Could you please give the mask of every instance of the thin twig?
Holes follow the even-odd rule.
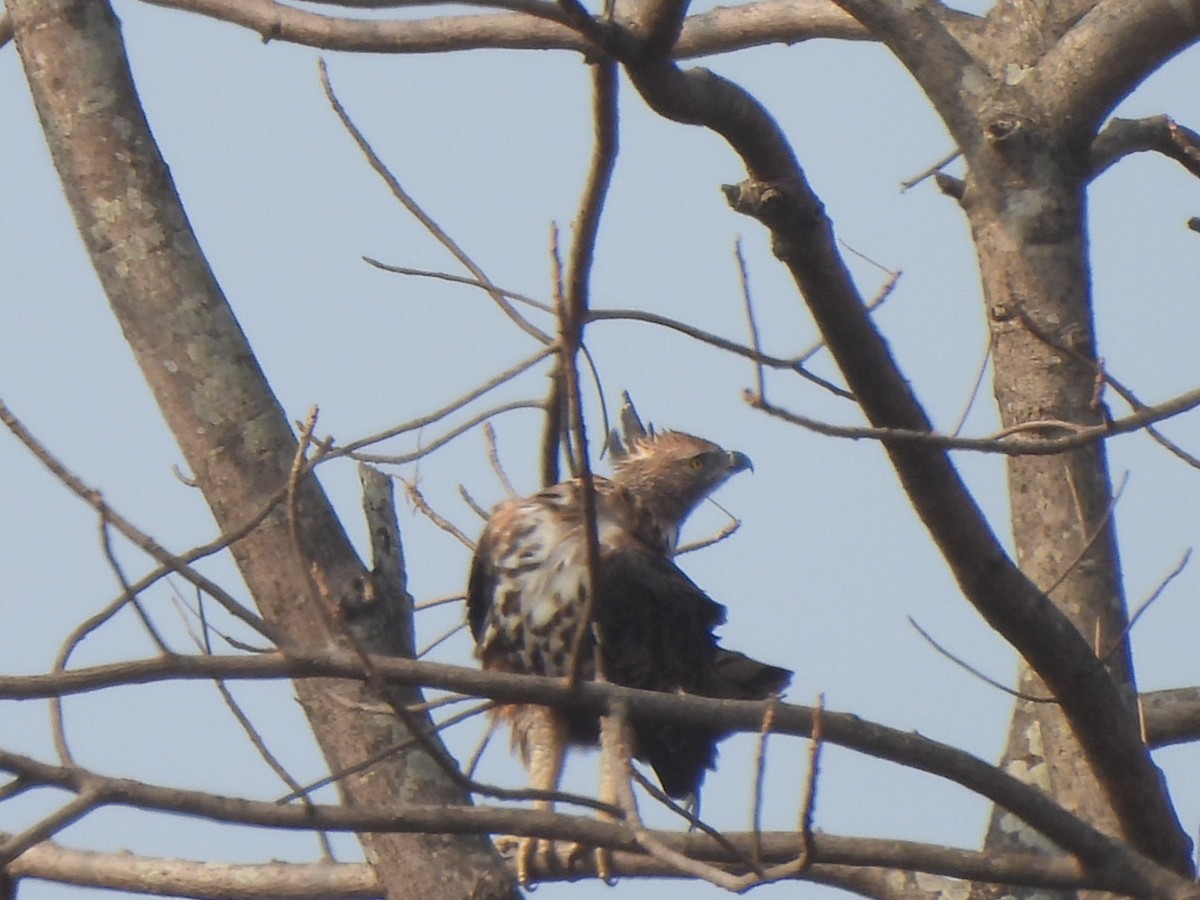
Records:
[[[350,449],[354,444],[332,449],[329,456],[346,456],[361,462],[395,465],[403,465],[420,460],[493,417],[506,413],[521,410],[530,409],[541,410],[544,404],[536,400],[519,400],[497,405],[481,412],[432,441],[423,444],[415,451],[405,454],[387,454],[365,453]],[[359,445],[364,442],[354,442]]]
[[[974,405],[978,398],[987,369],[992,350],[992,341],[990,334],[987,340],[984,354],[983,354],[965,404],[961,413],[950,433],[955,437],[959,436]]]
[[[465,600],[465,594],[458,593],[458,594],[449,595],[419,602],[414,605],[414,610],[421,610],[451,603],[457,603]]]
[[[463,768],[464,772],[468,778],[474,778],[476,769],[481,758],[500,724],[500,720],[495,716],[489,718],[488,728],[482,736],[475,750]]]
[[[811,847],[813,830],[813,819],[815,807],[816,789],[819,771],[820,756],[823,745],[823,721],[822,717],[825,701],[824,693],[819,693],[814,707],[812,731],[810,735],[808,755],[808,771],[799,819],[798,827],[804,843],[806,856]]]
[[[914,176],[902,182],[900,186],[902,194],[923,181],[935,175],[944,167],[961,155],[961,151],[956,149],[926,169]]]
[[[739,529],[742,524],[741,520],[731,517],[731,521],[724,526],[712,536],[682,545],[677,548],[674,555],[678,556],[706,548],[727,539]]]
[[[328,101],[341,122],[367,160],[372,169],[383,178],[393,195],[426,229],[433,236],[482,284],[486,285],[489,295],[506,316],[523,331],[543,345],[548,345],[552,342],[550,337],[527,320],[512,306],[502,292],[497,289],[482,270],[458,245],[415,201],[402,187],[371,146],[362,133],[352,121],[332,89],[324,59],[319,61],[320,79]]]
[[[751,827],[754,838],[752,849],[752,858],[756,866],[761,866],[762,860],[761,833],[761,819],[765,779],[767,742],[775,716],[776,704],[775,698],[770,698],[764,710],[762,723],[757,736],[754,760],[754,782]]]
[[[223,679],[214,679],[213,683],[223,702],[242,730],[259,756],[283,783],[294,792],[300,792],[301,786],[267,745],[262,735],[238,702]],[[185,626],[199,650],[206,655],[212,655],[211,634],[204,611],[203,595],[197,590],[196,602],[201,629],[199,635],[191,628],[191,622],[185,619]],[[324,859],[332,861],[334,856],[328,833],[318,829],[316,835]],[[298,794],[302,802],[315,810],[315,806],[307,796]],[[183,598],[177,594],[177,600],[182,604]]]
[[[1109,649],[1099,658],[1105,663],[1118,649],[1130,633],[1138,620],[1160,596],[1168,585],[1181,573],[1189,562],[1192,550],[1188,548],[1175,566],[1159,583],[1147,598],[1138,607],[1127,623],[1125,627],[1113,642]]]
[[[396,476],[399,481],[404,485],[407,497],[415,508],[441,529],[457,539],[470,550],[475,550],[475,543],[455,525],[432,509],[426,501],[415,480],[410,481]]]
[[[813,863],[813,821],[821,751],[823,746],[823,726],[824,694],[819,692],[813,712],[813,723],[808,746],[808,767],[800,807],[797,829],[800,841],[800,847],[795,858],[787,862],[768,868],[763,877],[763,881],[772,881],[794,877],[808,870]]]
[[[772,416],[826,436],[876,440],[886,443],[924,443],[943,448],[1014,456],[1033,455],[1055,455],[1122,434],[1144,429],[1151,423],[1179,415],[1200,405],[1200,389],[1194,390],[1152,407],[1144,407],[1133,415],[1091,426],[1055,420],[1012,426],[997,435],[981,438],[959,438],[932,431],[837,425],[801,415],[764,401],[752,392],[746,390],[742,399],[749,405]],[[1033,429],[1042,430],[1056,429],[1065,432],[1063,437],[1017,440],[1011,439],[1011,433]]]
[[[99,518],[100,539],[104,555],[121,588],[123,597],[128,598],[128,604],[132,606],[152,641],[162,653],[169,654],[173,652],[166,643],[143,606],[137,594],[133,590],[117,558],[112,544],[110,523],[106,507],[101,507]]]
[[[1035,696],[1015,690],[988,676],[943,646],[910,615],[907,618],[910,625],[939,653],[955,664],[986,684],[1016,698],[1034,703],[1050,703],[1055,704],[1059,702],[1053,697]]]
[[[441,634],[418,651],[415,658],[421,659],[441,644],[452,637],[467,626],[467,622],[460,622],[447,629]]]
[[[741,850],[720,831],[705,821],[698,815],[670,797],[657,785],[634,767],[630,767],[632,778],[659,804],[688,823],[690,829],[698,831],[708,835],[728,852],[747,870],[755,870],[755,864],[748,854]]]
[[[1088,536],[1079,552],[1058,576],[1042,591],[1047,597],[1062,584],[1069,575],[1080,563],[1089,550],[1101,536],[1111,520],[1117,503],[1120,499],[1129,480],[1129,472],[1124,472],[1105,509],[1104,514]],[[1078,513],[1082,522],[1082,509]],[[1067,471],[1068,479],[1070,476],[1070,467]],[[1078,494],[1075,500],[1078,506]]]
[[[457,487],[460,497],[482,521],[486,521],[489,517],[488,511],[472,496],[464,485],[460,483]]]
[[[804,356],[784,358],[756,352],[754,349],[698,328],[682,321],[644,310],[622,308],[618,309],[593,309],[588,312],[588,322],[608,320],[638,321],[670,329],[707,344],[751,360],[769,368],[790,371],[843,399],[853,399],[853,394],[810,371],[803,366]],[[822,342],[808,352],[809,357],[823,346]]]
[[[226,545],[237,532],[223,536],[219,541],[191,551],[187,557],[176,557],[110,507],[99,492],[89,487],[32,435],[4,403],[0,400],[0,420],[10,431],[55,477],[78,497],[106,516],[107,521],[126,538],[158,562],[162,569],[134,584],[131,589],[141,592],[150,583],[169,571],[175,572],[210,595],[231,614],[277,644],[283,639],[279,633],[216,584],[191,568],[187,563]],[[108,618],[124,605],[127,599],[123,593],[106,611],[78,626],[63,644],[69,647]],[[271,505],[243,527],[248,532],[283,498],[281,494],[272,500]]]
[[[350,442],[338,448],[330,455],[351,455],[366,446],[383,441],[407,432],[419,430],[444,418],[497,387],[516,377],[556,352],[556,347],[550,346],[540,348],[536,352],[440,408],[428,414],[400,424],[382,432]]]
[[[356,763],[349,765],[306,785],[299,786],[291,792],[280,797],[275,802],[282,805],[303,797],[307,797],[322,788],[364,771],[381,762],[414,747],[423,747],[428,740],[423,731],[420,737],[415,732],[408,738],[386,746]],[[495,708],[496,704],[492,701],[485,701],[433,725],[433,733],[438,732]],[[524,796],[505,796],[496,798],[515,800],[530,799]],[[573,795],[563,795],[563,802],[577,802]],[[496,788],[497,795],[504,794],[503,789]],[[396,710],[392,705],[386,705],[389,711]],[[487,793],[485,789],[478,793]]]
[[[486,283],[478,279],[455,275],[450,273],[418,269],[384,263],[368,256],[362,256],[363,260],[370,265],[382,270],[399,274],[448,281],[454,283],[478,288],[488,292],[496,291],[508,299],[525,304],[546,313],[554,313],[551,305],[523,294]]]
[[[22,831],[8,837],[0,843],[0,871],[4,870],[13,860],[31,847],[51,838],[55,834],[84,817],[100,803],[99,791],[86,784],[78,794],[58,809]]]
[[[1016,311],[1022,323],[1032,334],[1049,347],[1073,359],[1078,363],[1097,372],[1097,376],[1114,389],[1131,407],[1137,415],[1151,409],[1144,404],[1127,388],[1116,379],[1097,361],[1058,340],[1039,325],[1022,305],[1017,305]],[[1151,426],[1156,419],[1149,419],[1145,425],[1145,429],[1154,440],[1178,458],[1194,468],[1200,468],[1200,459],[1179,447]]]
[[[542,487],[548,487],[560,481],[559,455],[565,445],[565,431],[566,411],[565,382],[560,355],[554,368],[549,376],[549,386],[544,406],[544,418],[540,446],[539,463],[540,482]],[[562,287],[557,253],[553,252],[552,257],[555,273],[555,299],[562,298]]]
[[[761,343],[757,324],[754,313],[747,266],[742,250],[741,238],[737,238],[734,244],[734,254],[738,268],[741,291],[751,343],[751,347],[756,357],[761,357]],[[760,359],[755,359],[755,380],[756,390],[759,396],[765,397],[764,367]]]
[[[490,421],[484,423],[483,429],[488,453],[488,459],[497,477],[508,496],[512,498],[517,496],[517,492],[508,477],[500,460],[496,442],[495,430]]]
[[[627,737],[628,729],[628,709],[623,701],[617,700],[609,704],[608,714],[601,718],[601,731],[602,751],[610,760],[614,759],[621,770],[615,781],[618,804],[624,814],[625,821],[632,831],[638,844],[651,856],[678,869],[681,873],[700,878],[728,890],[738,890],[743,880],[707,863],[693,859],[668,846],[654,837],[642,822],[632,790],[631,777],[632,770]]]

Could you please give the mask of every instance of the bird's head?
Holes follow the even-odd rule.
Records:
[[[725,450],[713,442],[681,432],[667,432],[642,434],[632,441],[623,454],[615,458],[613,481],[636,495],[658,520],[677,529],[699,503],[735,473],[753,468],[751,461],[743,452]]]

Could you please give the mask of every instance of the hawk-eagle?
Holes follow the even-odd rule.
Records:
[[[603,678],[613,683],[641,689],[735,699],[763,699],[784,689],[792,673],[719,646],[713,630],[725,621],[725,608],[707,596],[673,561],[681,525],[702,500],[734,474],[752,467],[748,457],[689,434],[668,431],[632,437],[624,453],[616,457],[612,479],[594,478],[599,554],[592,628],[581,645],[580,671],[582,678],[595,679],[596,635]],[[510,499],[494,509],[478,542],[470,573],[467,602],[469,622],[482,666],[490,670],[561,677],[567,675],[573,639],[584,613],[589,580],[581,482],[572,479],[522,499]],[[634,755],[650,764],[668,796],[692,798],[716,759],[716,744],[727,732],[634,717],[629,721]],[[531,705],[502,706],[497,715],[512,722],[514,749],[518,750],[535,789],[556,790],[567,744],[597,745],[600,736],[597,716]]]

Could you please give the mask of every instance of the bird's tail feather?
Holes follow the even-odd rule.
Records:
[[[763,699],[770,695],[782,692],[790,682],[793,673],[789,670],[759,662],[739,652],[717,648],[714,669],[714,692],[710,695],[728,699]]]

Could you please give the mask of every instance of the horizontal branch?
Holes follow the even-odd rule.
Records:
[[[1151,692],[1140,695],[1140,703],[1147,743],[1151,747],[1160,747],[1178,743],[1200,741],[1200,687],[1189,687]]]
[[[63,884],[140,892],[152,881],[157,892],[174,896],[239,900],[269,896],[278,900],[303,900],[315,896],[334,898],[370,898],[382,896],[373,868],[365,863],[283,863],[235,864],[140,856],[126,852],[107,853],[79,850],[46,841],[28,850],[8,868],[13,878],[36,878]],[[1103,887],[1072,858],[1018,853],[984,853],[919,843],[821,834],[813,837],[814,864],[794,877],[822,883],[842,883],[837,870],[843,867],[880,867],[919,871],[962,879],[1048,888]],[[794,858],[798,839],[791,833],[767,832],[759,834],[727,833],[723,836],[738,851],[747,855],[753,847],[760,848],[762,863],[780,863]],[[700,835],[659,832],[655,836],[671,849],[718,865],[735,863],[734,856],[715,842]],[[618,851],[612,858],[614,873],[623,877],[678,877],[678,872],[646,854]],[[576,853],[570,869],[533,868],[534,881],[541,883],[595,876],[593,855]],[[560,843],[552,856],[565,860],[572,847]]]
[[[1132,433],[1200,406],[1200,389],[1196,389],[1156,405],[1141,407],[1128,416],[1091,426],[1056,420],[1023,423],[1018,429],[1011,428],[995,435],[981,438],[964,438],[928,431],[883,427],[843,426],[825,422],[791,412],[770,403],[761,397],[748,392],[745,398],[750,405],[775,417],[827,436],[876,440],[886,443],[911,443],[926,444],[946,449],[965,450],[1014,456],[1025,455],[1051,455],[1065,452],[1121,434]],[[1022,432],[1067,432],[1060,437],[1031,439],[1018,437]]]
[[[517,3],[510,0],[475,4],[523,10],[516,12],[431,17],[426,19],[386,20],[328,16],[291,7],[269,0],[144,0],[150,4],[189,11],[250,29],[267,41],[281,41],[330,50],[378,53],[425,53],[488,49],[556,49],[587,53],[593,50],[589,42],[570,26],[558,5],[533,1]],[[714,9],[688,18],[672,53],[680,59],[715,54],[775,43],[793,44],[812,39],[872,40],[859,23],[827,0],[762,0],[737,6]]]
[[[1134,893],[1168,896],[1178,878],[1062,809],[1047,795],[968,753],[930,739],[827,710],[822,712],[823,740],[951,780],[1009,810],[1084,862],[1120,870]],[[558,679],[514,675],[389,657],[372,657],[372,674],[394,684],[417,684],[514,703],[539,703],[600,713],[616,698],[628,704],[632,716],[733,731],[758,731],[764,704],[635,690],[605,683],[583,682],[573,691]],[[0,700],[55,696],[109,687],[176,679],[367,678],[361,659],[353,653],[331,651],[289,657],[276,653],[253,656],[180,656],[130,661],[47,675],[0,678]],[[137,782],[111,780],[121,789],[104,795],[103,802],[129,803],[236,821],[292,827],[312,827],[305,810],[273,806],[270,814],[246,800],[222,800],[217,809],[209,809],[210,795],[146,788]],[[487,830],[554,836],[632,850],[632,836],[614,842],[613,832],[595,832],[590,821],[567,816],[568,821],[530,819],[515,823],[505,819],[488,819]],[[79,789],[88,779],[77,770],[47,765],[0,750],[0,769],[68,789]],[[475,808],[438,809],[444,821],[413,807],[409,824],[415,831],[426,827],[443,832],[482,827],[471,815],[484,815]],[[807,737],[812,729],[813,708],[781,703],[776,708],[773,732]],[[338,810],[324,827],[386,831],[393,827],[375,819],[354,819],[362,810]],[[383,819],[400,815],[391,808]],[[544,830],[565,826],[567,832]]]
[[[12,879],[39,879],[60,884],[142,893],[152,884],[156,894],[192,898],[221,898],[225,900],[256,900],[265,896],[278,900],[308,900],[313,897],[334,898],[374,898],[382,896],[374,870],[367,863],[303,863],[273,862],[257,864],[237,864],[139,856],[124,851],[107,853],[74,849],[51,842],[44,842],[29,849],[8,866],[7,873]]]

